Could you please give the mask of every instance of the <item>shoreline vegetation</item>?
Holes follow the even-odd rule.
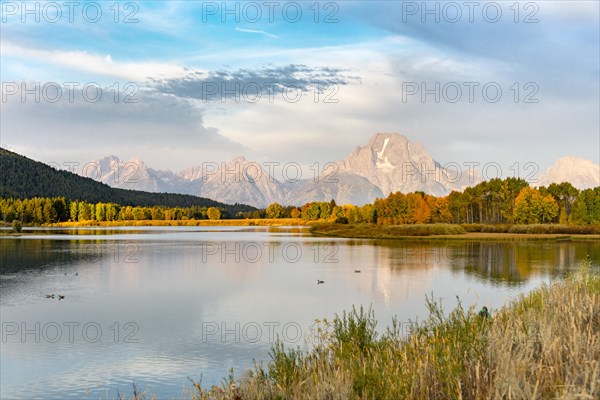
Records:
[[[573,239],[600,240],[600,227],[594,226],[570,226],[545,224],[533,225],[520,225],[506,226],[482,225],[426,224],[387,225],[367,224],[341,224],[319,223],[311,225],[309,231],[314,235],[329,237],[335,237],[365,239],[427,240],[559,240],[568,240]]]
[[[308,222],[300,218],[273,218],[271,219],[221,219],[215,220],[205,219],[195,220],[191,219],[187,220],[139,220],[93,221],[63,222],[42,225],[53,227],[78,227],[101,226],[109,227],[130,226],[306,226]]]
[[[419,323],[411,323],[408,331],[396,321],[381,334],[376,333],[377,322],[372,310],[356,309],[335,316],[332,321],[318,321],[319,327],[312,350],[286,349],[280,341],[272,347],[268,363],[258,363],[240,379],[236,379],[232,371],[221,385],[206,388],[196,381],[188,393],[191,400],[228,399],[405,399],[410,400],[451,399],[477,400],[490,399],[587,399],[600,398],[600,277],[588,260],[582,262],[578,271],[562,280],[538,288],[517,298],[489,315],[472,308],[466,309],[460,304],[448,314],[430,297],[426,297],[430,317]],[[133,399],[152,398],[138,393]]]
[[[318,236],[336,238],[368,239],[417,240],[457,240],[490,241],[545,240],[600,240],[600,226],[586,226],[547,224],[516,225],[468,224],[418,224],[384,225],[369,223],[343,224],[330,222],[305,220],[301,218],[263,218],[259,219],[190,220],[143,220],[91,221],[64,222],[36,225],[40,227],[79,228],[96,227],[134,227],[157,226],[161,227],[180,226],[238,226],[242,227],[261,226],[280,227],[284,226],[307,227],[310,234]],[[0,236],[16,236],[35,235],[37,232],[22,232],[13,226],[12,230],[0,230]],[[12,226],[6,223],[5,227]]]

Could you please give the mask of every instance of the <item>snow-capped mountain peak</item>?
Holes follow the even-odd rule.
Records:
[[[419,143],[412,143],[403,135],[395,133],[378,133],[371,138],[365,147],[358,147],[344,160],[339,163],[339,172],[352,173],[364,177],[380,188],[384,195],[398,191],[406,192],[421,191],[435,195],[445,195],[454,190],[458,190],[476,181],[466,176],[458,181],[447,180],[448,172],[430,156],[423,145]]]
[[[600,186],[600,165],[586,159],[578,157],[569,156],[558,159],[555,164],[549,167],[544,175],[540,179],[539,186],[547,186],[552,183],[570,182],[575,187],[579,189],[586,189]]]

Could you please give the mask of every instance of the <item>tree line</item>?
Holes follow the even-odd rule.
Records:
[[[232,215],[229,210],[210,207],[193,206],[189,207],[143,206],[124,206],[114,203],[91,203],[83,201],[73,201],[60,197],[49,198],[45,197],[35,197],[30,199],[0,198],[0,214],[3,221],[9,223],[16,220],[26,224],[45,224],[61,222],[136,220],[158,220],[223,219],[236,217],[240,219],[241,215]]]
[[[552,184],[547,187],[533,188],[526,181],[517,178],[491,179],[461,192],[455,191],[446,196],[438,197],[419,192],[407,193],[396,192],[365,206],[339,205],[333,200],[326,202],[309,202],[300,207],[288,206],[272,203],[266,209],[238,210],[221,207],[192,206],[184,207],[122,205],[112,202],[91,202],[67,199],[63,197],[36,197],[27,199],[11,198],[0,198],[0,215],[4,222],[20,221],[27,224],[39,224],[72,221],[161,220],[253,218],[301,218],[308,221],[325,220],[349,223],[406,224],[429,223],[481,224],[525,224],[554,223],[580,225],[600,225],[600,187],[580,191],[568,183]]]
[[[517,178],[500,179],[496,178],[465,189],[463,192],[455,191],[446,196],[438,197],[419,192],[405,194],[401,192],[392,193],[387,197],[361,207],[352,205],[337,205],[334,200],[330,202],[311,202],[299,207],[284,207],[276,203],[269,205],[265,211],[263,217],[272,218],[300,217],[307,220],[327,219],[345,223],[364,222],[382,224],[451,223],[460,224],[526,224],[553,223],[583,225],[593,225],[600,224],[600,187],[580,191],[569,183],[551,184],[547,187],[532,188],[525,180]]]

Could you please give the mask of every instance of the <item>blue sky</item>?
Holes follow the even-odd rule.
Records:
[[[126,159],[136,156],[152,167],[176,170],[206,162],[221,162],[241,154],[259,162],[297,162],[304,166],[341,159],[377,132],[397,132],[423,144],[439,162],[496,162],[503,166],[505,177],[514,163],[535,162],[542,171],[560,157],[570,155],[600,161],[599,92],[599,3],[595,1],[486,2],[402,2],[398,1],[284,2],[203,2],[197,1],[77,2],[73,13],[61,2],[2,2],[0,70],[3,86],[0,145],[45,162],[89,161],[111,153]],[[51,102],[41,88],[50,83],[63,86],[70,82],[79,83],[71,103],[64,89],[58,101]],[[80,88],[92,82],[102,88],[102,100],[85,102]],[[38,82],[42,99],[14,93],[14,87],[34,88]],[[246,96],[206,92],[223,86]],[[290,87],[303,95],[298,98],[287,96]],[[128,94],[138,103],[122,102]],[[423,88],[434,91],[422,98]],[[496,98],[497,87],[503,92]]]

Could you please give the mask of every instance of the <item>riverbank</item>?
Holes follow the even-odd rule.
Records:
[[[438,305],[428,299],[430,315],[426,321],[412,327],[411,334],[404,338],[405,326],[390,327],[381,337],[375,331],[376,319],[371,311],[354,310],[323,324],[318,343],[310,353],[284,349],[279,343],[270,351],[271,361],[266,365],[258,364],[249,376],[239,381],[231,377],[220,386],[205,390],[197,383],[191,399],[275,399],[279,398],[346,399],[457,399],[474,400],[510,398],[515,399],[552,399],[600,398],[600,277],[589,271],[591,263],[587,260],[576,275],[548,286],[543,286],[515,300],[487,317],[474,310],[459,307],[446,316]]]
[[[276,219],[234,219],[212,220],[129,220],[107,221],[90,221],[68,222],[63,222],[44,225],[52,227],[79,227],[102,226],[110,227],[131,226],[302,226],[307,225],[307,221],[299,218],[280,218]]]
[[[554,225],[532,225],[530,230],[527,225],[511,227],[514,232],[492,231],[499,227],[492,225],[482,225],[473,230],[473,225],[441,224],[406,224],[402,225],[354,224],[341,224],[321,221],[310,221],[299,218],[281,218],[277,219],[235,219],[213,220],[136,220],[63,222],[43,225],[41,227],[82,228],[90,227],[159,226],[286,226],[309,227],[309,232],[315,236],[363,239],[428,240],[513,241],[533,241],[548,240],[557,241],[580,240],[600,240],[600,233],[580,233],[583,232],[598,232],[599,227],[566,226]],[[19,236],[35,234],[32,232],[17,233],[11,230],[0,230],[0,236]],[[540,231],[545,233],[527,233]]]
[[[364,239],[386,239],[409,240],[463,240],[484,241],[559,240],[600,240],[600,234],[547,233],[514,233],[492,232],[468,232],[461,225],[443,224],[386,225],[368,224],[345,224],[319,223],[311,226],[309,232],[319,236]]]
[[[275,227],[282,226],[308,226],[310,222],[297,218],[283,218],[279,219],[237,219],[215,220],[130,220],[104,221],[95,221],[61,222],[57,223],[45,224],[35,227],[74,228],[101,227],[141,227],[156,226],[158,227],[185,226],[271,226]],[[48,234],[45,232],[37,232],[33,231],[17,232],[12,229],[0,229],[0,236],[17,237],[34,235],[39,234]],[[3,227],[10,228],[10,224],[4,224]]]

